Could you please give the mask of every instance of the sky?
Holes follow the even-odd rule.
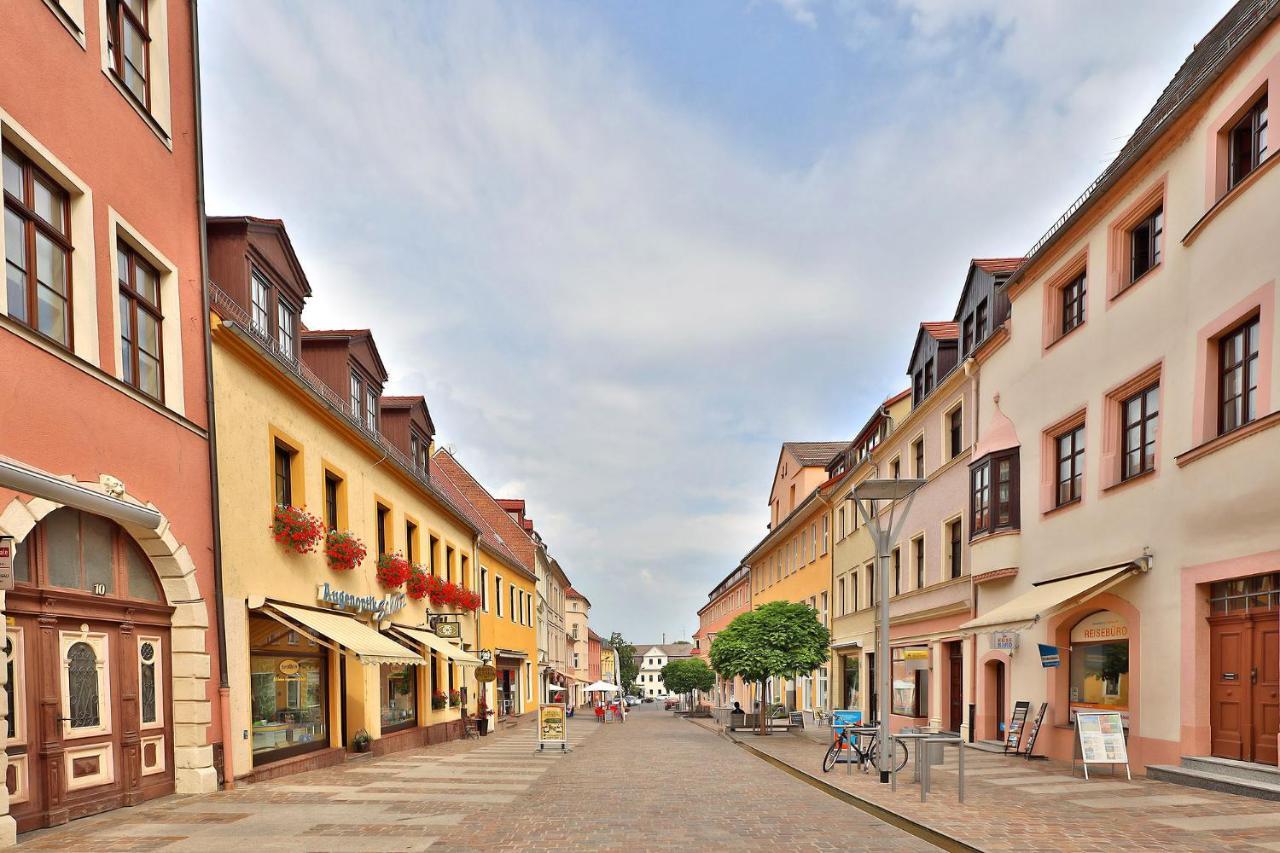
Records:
[[[906,387],[906,363],[919,321],[952,319],[970,257],[1022,255],[1114,156],[1196,42],[1231,5],[1223,0],[670,0],[385,2],[220,0],[199,5],[208,212],[283,218],[315,293],[303,315],[308,327],[370,327],[391,376],[387,393],[426,394],[439,438],[498,497],[523,497],[548,547],[592,605],[591,627],[641,643],[690,636],[709,592],[766,533],[768,489],[783,440],[849,440],[883,398]]]

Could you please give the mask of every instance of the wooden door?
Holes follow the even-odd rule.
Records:
[[[1238,760],[1250,760],[1252,703],[1250,687],[1250,675],[1253,643],[1251,619],[1242,614],[1210,618],[1210,663],[1211,673],[1210,696],[1211,752],[1214,756]]]
[[[993,716],[994,726],[993,739],[1003,741],[1005,735],[1004,730],[1006,719],[1006,707],[1007,703],[1005,685],[1005,664],[1001,661],[996,661],[994,666],[995,688],[995,707]]]
[[[1252,650],[1250,671],[1252,738],[1250,746],[1251,760],[1272,765],[1277,765],[1277,739],[1280,728],[1280,614],[1272,611],[1252,616]]]
[[[963,723],[963,657],[962,646],[958,643],[951,644],[950,669],[949,704],[950,708],[949,731],[959,732]]]

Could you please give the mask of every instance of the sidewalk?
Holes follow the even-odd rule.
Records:
[[[1088,783],[1066,763],[1046,761],[1030,761],[971,749],[966,752],[966,803],[957,802],[957,748],[945,748],[945,764],[933,766],[928,803],[920,803],[920,787],[912,781],[915,752],[898,777],[898,791],[879,783],[875,771],[864,774],[855,766],[850,776],[842,763],[826,774],[820,766],[832,732],[826,728],[793,734],[756,735],[736,731],[731,739],[832,786],[969,845],[989,851],[1238,850],[1249,851],[1280,850],[1280,804],[1138,778],[1126,781],[1121,767],[1113,777],[1107,769],[1093,768]]]

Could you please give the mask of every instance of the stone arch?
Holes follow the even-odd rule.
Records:
[[[115,522],[131,536],[148,557],[159,577],[166,602],[175,608],[171,621],[171,671],[169,680],[173,723],[175,788],[178,794],[205,793],[217,790],[216,770],[213,765],[213,748],[208,736],[212,710],[207,688],[211,673],[211,657],[208,652],[209,610],[197,582],[195,564],[186,546],[177,540],[164,513],[151,503],[144,503],[127,494],[117,478],[103,474],[98,481],[79,481],[68,475],[59,479],[92,491],[159,512],[161,521],[155,529],[119,521]],[[25,498],[19,494],[0,513],[0,532],[24,540],[42,519],[65,504],[39,497]],[[4,769],[3,749],[0,749],[0,772]],[[3,744],[4,732],[0,729],[0,748]],[[0,685],[5,671],[0,667]]]

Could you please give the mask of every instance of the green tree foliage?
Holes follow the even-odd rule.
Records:
[[[807,605],[775,600],[752,611],[740,614],[714,638],[709,656],[712,668],[724,679],[740,677],[745,681],[760,683],[772,677],[790,677],[811,672],[829,659],[830,633],[819,621],[817,611]],[[761,706],[761,728],[763,732],[764,702]]]
[[[715,687],[715,674],[701,658],[682,658],[670,661],[661,669],[661,677],[667,690],[675,694],[689,694],[696,690],[709,691]]]
[[[629,693],[634,693],[635,686],[638,673],[638,664],[635,659],[635,650],[634,646],[626,642],[619,632],[613,632],[608,643],[610,647],[614,649],[619,663],[620,685]]]

